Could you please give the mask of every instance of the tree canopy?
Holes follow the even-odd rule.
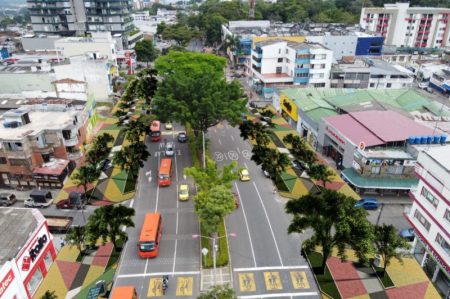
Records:
[[[206,293],[202,293],[197,299],[237,299],[237,297],[233,289],[233,288],[228,285],[218,285],[211,287]]]
[[[226,63],[225,59],[214,55],[189,52],[179,52],[171,51],[168,55],[157,58],[155,67],[162,79],[153,101],[153,111],[161,121],[169,120],[184,123],[189,122],[197,135],[201,131],[206,132],[208,128],[225,119],[232,124],[237,124],[240,119],[240,114],[244,111],[246,102],[240,84],[236,81],[227,84],[224,75],[224,70]]]
[[[303,242],[303,249],[307,250],[312,250],[317,246],[321,246],[323,255],[322,271],[324,271],[327,260],[331,254],[333,248],[337,247],[339,256],[345,260],[345,248],[347,245],[354,249],[361,261],[367,261],[366,255],[373,251],[373,231],[371,223],[367,219],[367,213],[364,209],[356,208],[354,199],[332,190],[322,189],[321,193],[317,194],[310,194],[303,196],[298,199],[287,201],[286,208],[287,213],[292,214],[293,218],[288,229],[288,233],[301,233],[308,229],[312,229],[313,233],[311,237]]]
[[[148,39],[144,39],[144,40],[137,42],[134,49],[136,53],[137,59],[138,61],[145,62],[151,62],[155,60],[158,55],[158,51],[154,48],[153,41]]]

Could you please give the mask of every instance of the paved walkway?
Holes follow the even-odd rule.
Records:
[[[224,267],[218,267],[216,270],[216,284],[221,285],[227,284],[232,285],[232,276],[230,270],[231,269],[228,266]],[[210,287],[214,285],[214,273],[213,269],[202,269],[201,274],[201,284],[200,289],[202,290],[206,290],[210,288]]]
[[[364,284],[363,284],[359,274],[351,261],[343,262],[337,257],[332,256],[328,259],[327,264],[329,270],[342,297],[344,299],[367,294],[367,291]]]

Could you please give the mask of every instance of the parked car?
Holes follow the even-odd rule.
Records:
[[[1,193],[0,196],[0,206],[10,206],[17,202],[17,199],[15,195],[11,193]]]
[[[250,181],[250,178],[249,173],[247,168],[243,168],[239,170],[239,177],[241,181]]]
[[[47,190],[36,190],[36,189],[31,192],[30,196],[26,201],[25,199],[24,206],[27,207],[38,208],[42,208],[50,206],[53,202],[53,198],[51,192]]]
[[[178,133],[178,138],[177,136],[178,142],[183,143],[185,143],[188,139],[186,132],[182,132]]]
[[[363,198],[355,204],[355,207],[358,208],[363,208],[366,210],[377,210],[379,206],[379,203],[377,199],[373,198]]]
[[[174,154],[174,144],[171,142],[167,142],[165,148],[165,155],[168,156],[173,156]]]
[[[187,201],[189,198],[189,185],[187,184],[181,184],[179,190],[179,200],[183,201]]]
[[[165,125],[165,129],[168,130],[172,130],[173,128],[173,126],[171,122],[167,122]]]
[[[407,229],[402,229],[399,234],[401,237],[405,239],[409,242],[415,241],[414,240],[415,236],[414,233],[414,229],[412,228],[405,228]]]

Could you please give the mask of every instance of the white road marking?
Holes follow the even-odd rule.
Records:
[[[156,213],[158,209],[159,195],[159,185],[158,181],[156,181],[157,187],[156,198],[155,213]],[[158,170],[160,167],[160,157],[158,160]]]
[[[222,143],[219,137],[218,140],[218,141],[221,146],[222,144]]]
[[[235,136],[231,135],[230,136],[232,140],[233,141],[234,141],[234,137]]]
[[[273,229],[271,225],[270,220],[268,216],[267,211],[264,204],[258,189],[254,181],[253,184],[254,186],[261,203],[267,220],[269,225],[270,230],[275,244],[278,255],[281,265],[282,266],[284,266],[277,242],[275,237]]]
[[[256,267],[257,266],[256,259],[252,242],[251,236],[247,219],[244,206],[244,202],[241,197],[238,187],[237,183],[235,181],[235,185],[237,193],[240,199],[240,206],[242,207],[242,211],[243,213],[247,231],[248,233],[250,244],[252,255],[254,263],[254,267]]]
[[[239,148],[237,148],[237,152],[240,154],[241,153]]]
[[[275,266],[271,267],[271,266],[263,267],[259,267],[239,268],[235,268],[232,270],[236,272],[240,272],[245,271],[243,272],[250,271],[257,271],[276,270],[281,270],[300,269],[309,269],[309,266],[305,265],[299,265],[297,266]]]
[[[282,293],[270,294],[252,295],[242,296],[238,296],[238,298],[243,299],[248,299],[267,298],[277,298],[284,297],[303,296],[316,296],[319,294],[316,292],[302,292],[304,293],[299,292],[297,293]]]
[[[127,274],[119,275],[116,277],[117,279],[121,278],[125,278],[144,277],[158,276],[167,275],[171,275],[169,274],[176,275],[196,275],[200,274],[200,271],[189,271],[185,272],[155,272],[139,274]],[[147,268],[148,260],[147,258],[146,268]]]
[[[174,248],[175,246],[174,252],[173,265],[172,272],[172,276],[174,276],[176,264],[177,245],[177,239],[175,239],[175,243]],[[176,200],[177,203],[176,206],[177,210],[176,215],[176,228],[175,235],[178,235],[178,229],[179,215],[178,211],[179,207],[179,201],[177,197]],[[179,182],[178,181],[177,160],[175,155],[175,163],[176,177],[176,181]],[[176,188],[177,196],[178,198],[178,182],[176,185]]]

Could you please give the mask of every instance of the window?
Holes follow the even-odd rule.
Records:
[[[324,73],[319,73],[318,76],[319,74],[319,78],[324,78]]]
[[[289,52],[288,48],[286,48],[285,53],[288,54]]]
[[[0,164],[7,164],[7,160],[6,157],[0,157]]]
[[[277,74],[281,74],[282,72],[282,67],[276,67],[276,72]]]
[[[442,248],[447,254],[448,255],[450,256],[450,247],[449,243],[447,243],[443,237],[438,233],[435,240]]]
[[[424,187],[423,187],[421,191],[421,195],[425,198],[436,208],[439,203],[439,200],[429,191]]]
[[[305,78],[309,77],[309,73],[297,73],[296,76],[298,78]]]
[[[370,83],[370,87],[373,87],[371,88],[375,87],[375,83]]]
[[[279,54],[281,54],[281,49],[279,49]]]
[[[431,225],[423,215],[416,209],[414,213],[414,218],[416,218],[428,232],[429,230]]]
[[[31,294],[33,294],[34,293],[41,282],[43,278],[42,272],[41,271],[39,267],[37,267],[36,270],[30,280],[27,285],[28,292]]]
[[[387,83],[386,86],[386,88],[391,88],[392,84],[391,83]]]
[[[18,166],[25,165],[29,165],[29,161],[26,159],[9,159],[9,162],[11,166]]]
[[[283,58],[278,58],[277,62],[278,60],[278,64],[279,63],[283,62]]]
[[[444,214],[444,219],[446,219],[449,223],[450,221],[450,210],[448,209],[446,209],[446,212]]]

